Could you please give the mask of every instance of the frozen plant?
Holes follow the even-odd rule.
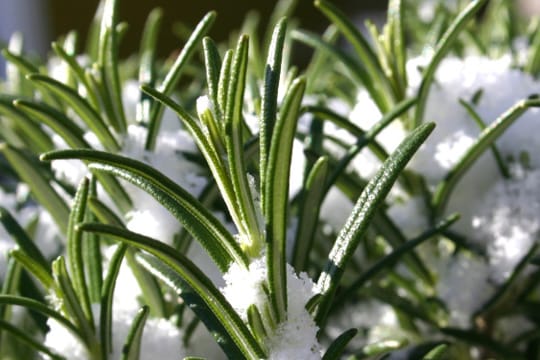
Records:
[[[45,64],[23,54],[21,41],[15,37],[2,52],[9,66],[0,97],[0,163],[17,185],[30,188],[30,206],[53,221],[48,227],[59,241],[54,249],[40,240],[46,233],[22,215],[26,208],[3,196],[2,224],[11,237],[0,296],[0,357],[102,360],[199,357],[240,359],[441,358],[538,358],[537,328],[539,204],[536,126],[540,64],[540,37],[520,22],[510,0],[483,0],[423,3],[419,14],[416,0],[390,0],[386,25],[380,29],[368,22],[363,34],[336,5],[320,0],[313,4],[332,24],[323,35],[312,34],[289,21],[296,1],[280,0],[261,38],[253,17],[248,16],[235,45],[216,43],[207,35],[217,15],[211,11],[198,23],[173,61],[162,61],[156,57],[161,11],[150,12],[137,57],[123,61],[118,53],[124,27],[118,18],[118,0],[103,0],[97,11],[85,53],[80,53],[74,32],[52,44],[53,54]],[[314,48],[313,57],[304,69],[291,65],[297,41]]]

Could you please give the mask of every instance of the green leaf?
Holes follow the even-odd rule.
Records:
[[[84,132],[73,120],[68,118],[64,113],[44,103],[40,103],[19,99],[13,101],[13,105],[19,110],[36,119],[52,129],[57,134],[71,147],[78,148],[84,147],[87,148],[91,148],[84,138]]]
[[[433,208],[438,215],[442,214],[452,191],[457,184],[474,163],[505,131],[512,124],[524,113],[531,107],[540,107],[540,99],[534,97],[528,99],[519,101],[492,123],[481,133],[476,141],[462,157],[446,175],[442,181],[438,184],[432,199]]]
[[[209,37],[205,37],[203,41],[206,75],[208,94],[214,110],[218,119],[222,119],[222,112],[219,105],[218,96],[219,78],[221,63],[219,52],[216,45]]]
[[[316,34],[303,30],[294,30],[291,34],[292,38],[314,48],[319,51],[336,60],[340,63],[344,65],[346,69],[357,85],[363,85],[373,100],[380,109],[387,109],[389,105],[382,90],[377,87],[375,80],[365,67],[363,63],[358,62],[358,61],[336,45],[330,44],[324,41]],[[386,111],[380,111],[384,113]]]
[[[104,0],[103,11],[101,18],[97,66],[101,71],[101,79],[104,85],[103,90],[112,105],[113,113],[108,116],[111,124],[116,131],[120,133],[125,133],[127,125],[121,96],[122,90],[120,81],[118,60],[119,54],[119,44],[118,21],[117,17],[118,9],[118,0]]]
[[[537,253],[540,245],[534,243],[528,250],[527,252],[514,267],[508,279],[498,286],[494,294],[488,298],[488,299],[473,315],[474,318],[487,318],[491,316],[495,316],[509,307],[511,307],[516,303],[516,299],[520,296],[521,289],[523,289],[524,285],[520,283],[521,275],[527,268],[531,260]]]
[[[83,234],[75,228],[77,225],[84,221],[89,190],[89,179],[85,177],[80,183],[74,198],[68,222],[66,251],[68,259],[68,263],[74,289],[86,318],[93,324],[93,316],[90,304],[90,298],[86,278],[82,243],[83,239]]]
[[[168,245],[142,235],[131,232],[123,229],[101,224],[81,224],[80,229],[84,231],[94,232],[113,237],[118,240],[141,249],[155,256],[166,265],[169,267],[189,285],[203,300],[220,322],[247,358],[263,358],[265,355],[258,345],[256,341],[238,315],[220,292],[206,276],[186,257]],[[174,286],[176,280],[173,278],[169,285]]]
[[[532,76],[537,77],[540,75],[540,32],[534,30],[533,36],[530,42],[528,49],[528,54],[527,59],[524,70],[532,75]],[[537,28],[540,21],[537,17],[535,26],[532,28]]]
[[[208,12],[203,18],[196,27],[179,54],[171,68],[167,74],[163,82],[158,88],[159,92],[165,95],[170,95],[176,86],[188,62],[191,58],[202,39],[208,32],[216,17],[216,12]],[[147,138],[146,140],[145,149],[150,150],[154,149],[161,122],[161,118],[164,110],[162,103],[154,103],[151,111]]]
[[[260,183],[262,188],[265,183],[266,171],[266,166],[269,154],[270,146],[278,111],[277,107],[278,99],[278,91],[280,79],[283,56],[283,50],[285,39],[287,23],[285,19],[281,19],[276,25],[273,32],[265,68],[264,73],[264,89],[261,101],[261,112],[259,130],[259,142],[260,148],[259,152],[260,162]],[[264,209],[265,198],[264,193],[261,197],[261,205]]]
[[[447,327],[445,328],[439,328],[442,334],[453,337],[466,343],[469,344],[486,348],[498,355],[503,359],[516,360],[524,358],[515,350],[502,343],[501,341],[495,340],[485,334],[477,332],[473,330],[466,330],[455,328]]]
[[[66,233],[69,214],[69,210],[64,200],[58,195],[40,169],[35,166],[27,155],[21,151],[5,143],[0,143],[0,150],[20,177],[30,188],[38,203],[45,207],[52,217],[62,233]]]
[[[437,44],[431,60],[425,70],[423,76],[418,93],[418,102],[414,118],[414,125],[420,124],[423,120],[428,94],[435,75],[435,71],[442,60],[450,50],[458,36],[468,23],[483,6],[488,0],[473,0],[468,5],[453,21]]]
[[[122,351],[122,360],[139,360],[140,356],[140,351],[143,333],[146,320],[149,314],[149,309],[147,306],[143,306],[138,312],[133,320],[133,323],[128,334],[125,344]]]
[[[433,349],[429,351],[429,353],[424,356],[422,360],[443,360],[445,355],[446,355],[449,345],[447,344],[440,344]]]
[[[309,255],[311,251],[319,218],[319,214],[324,196],[324,190],[329,169],[327,157],[320,157],[311,169],[302,191],[299,208],[297,233],[296,233],[292,259],[292,266],[298,271],[306,271],[309,263]]]
[[[80,95],[73,89],[47,76],[38,74],[32,74],[27,76],[28,79],[34,83],[37,87],[46,91],[49,91],[57,95],[73,108],[73,109],[85,123],[92,132],[95,133],[105,148],[112,151],[118,151],[120,147],[117,141],[110,131],[101,117],[97,112],[89,103],[89,102]]]
[[[55,42],[53,42],[52,47],[54,51],[60,58],[66,62],[73,73],[76,77],[79,82],[83,85],[86,90],[86,93],[89,99],[90,104],[95,108],[99,107],[99,102],[95,94],[82,66],[79,64],[75,56],[67,53],[62,46]]]
[[[0,304],[7,305],[15,305],[24,307],[30,310],[36,311],[45,315],[55,320],[63,326],[72,333],[75,337],[81,341],[81,343],[85,343],[86,340],[83,334],[69,319],[64,316],[59,312],[48,307],[44,304],[35,300],[23,297],[10,295],[0,295]]]
[[[60,298],[63,311],[73,320],[83,336],[83,341],[87,346],[90,353],[95,349],[97,344],[94,332],[94,324],[92,319],[87,318],[77,296],[71,279],[67,271],[65,261],[63,257],[58,257],[52,264],[52,271],[56,286],[56,295]]]
[[[140,51],[139,57],[140,61],[138,79],[140,84],[147,84],[154,86],[156,79],[156,61],[157,47],[159,32],[163,18],[163,12],[159,7],[151,11],[146,21],[143,31],[143,36],[141,40]],[[153,105],[152,99],[141,93],[141,97],[137,106],[137,122],[148,125],[150,120],[151,113],[150,112]]]
[[[204,324],[207,328],[218,344],[230,358],[239,359],[243,359],[244,357],[241,350],[236,344],[223,325],[220,319],[205,302],[203,298],[175,271],[169,266],[165,264],[154,256],[146,254],[139,254],[138,259],[141,265],[176,291],[181,298]]]
[[[9,118],[11,124],[15,130],[21,130],[25,135],[26,139],[32,140],[27,142],[26,146],[34,152],[39,153],[52,150],[54,145],[49,135],[45,133],[38,123],[37,123],[23,113],[13,107],[12,101],[12,97],[5,97],[0,95],[0,114],[2,114]]]
[[[328,262],[317,283],[323,297],[317,309],[316,322],[320,325],[325,322],[326,317],[345,267],[351,258],[356,248],[366,231],[372,217],[383,201],[399,175],[410,159],[434,128],[434,124],[425,124],[414,130],[400,145],[392,155],[388,158],[375,176],[370,180],[357,201],[352,213],[338,236],[330,253]]]
[[[47,357],[56,360],[66,360],[66,358],[50,350],[39,341],[35,339],[32,335],[28,335],[25,331],[20,329],[16,326],[2,320],[0,320],[0,329],[3,329],[11,334],[16,338],[32,348],[42,353],[47,355]]]
[[[229,83],[233,57],[234,53],[233,50],[228,50],[225,54],[222,63],[219,76],[218,87],[218,102],[219,108],[222,114],[224,114],[226,110],[226,106],[228,95]]]
[[[232,182],[226,168],[226,161],[216,150],[208,137],[198,124],[196,120],[179,105],[170,98],[155,90],[146,86],[142,86],[143,91],[147,93],[161,102],[168,106],[177,113],[185,126],[192,136],[199,149],[205,158],[217,184],[223,199],[232,218],[234,223],[238,226],[242,223],[242,218],[237,204]]]
[[[251,327],[252,332],[261,345],[262,347],[264,344],[264,342],[268,335],[266,331],[263,319],[259,311],[256,306],[252,304],[248,307],[247,312],[248,322],[250,329]]]
[[[348,344],[358,333],[358,329],[353,328],[344,332],[335,339],[330,345],[323,356],[321,360],[336,360],[340,359],[345,349]]]
[[[233,260],[241,264],[247,264],[247,260],[233,237],[221,223],[188,192],[155,169],[139,161],[103,152],[83,149],[79,150],[66,150],[53,152],[42,155],[44,161],[74,158],[77,158],[93,162],[90,166],[91,170],[104,172],[118,176],[134,184],[147,191],[171,212],[206,250],[222,271],[226,271]]]
[[[507,179],[511,177],[510,171],[504,160],[502,155],[499,151],[495,143],[491,143],[491,150],[502,176]],[[487,126],[480,116],[473,107],[473,105],[469,103],[462,99],[460,99],[459,102],[465,109],[481,130],[483,131]]]
[[[340,294],[340,299],[346,300],[355,292],[381,272],[383,270],[393,266],[407,253],[411,251],[419,245],[428,240],[433,238],[436,235],[446,230],[459,219],[459,214],[452,214],[432,228],[424,232],[413,240],[408,241],[395,249],[389,254],[383,257],[370,267],[362,274],[346,289]]]
[[[107,359],[109,354],[113,351],[112,347],[113,341],[113,296],[119,271],[127,249],[127,245],[122,243],[115,250],[111,259],[103,285],[100,306],[100,333],[101,351],[103,358]],[[78,225],[79,232],[81,230]]]
[[[48,273],[51,273],[49,264],[39,248],[38,248],[15,218],[10,214],[8,210],[0,206],[0,221],[6,231],[16,243],[20,249],[30,257],[35,262]]]
[[[258,257],[262,243],[262,230],[259,226],[252,192],[248,183],[247,174],[244,157],[243,116],[242,112],[246,79],[248,56],[248,48],[249,40],[247,36],[242,36],[239,40],[233,58],[226,101],[225,122],[225,142],[227,150],[229,173],[234,193],[234,199],[240,215],[240,222],[236,224],[241,235],[245,235],[241,240],[250,257]]]
[[[277,309],[278,322],[286,319],[287,307],[286,260],[286,253],[285,248],[288,214],[289,182],[293,143],[300,108],[305,88],[305,79],[299,78],[293,82],[284,99],[272,136],[264,186],[264,191],[266,199],[264,213],[267,223],[266,231],[267,247],[267,254],[269,283],[271,295]]]
[[[315,0],[315,5],[340,31],[350,43],[371,78],[375,93],[380,94],[380,105],[378,101],[377,103],[382,113],[385,113],[388,109],[389,101],[385,96],[388,86],[388,79],[384,76],[384,72],[379,62],[375,53],[369,43],[355,25],[351,21],[347,19],[346,15],[338,9],[335,5],[323,0]]]
[[[362,348],[359,355],[368,357],[372,357],[393,351],[402,348],[407,345],[407,340],[403,339],[389,339],[387,340],[383,340],[372,343],[367,345]]]
[[[28,272],[36,277],[46,289],[51,289],[54,285],[54,280],[49,266],[45,267],[42,265],[32,257],[23,251],[19,249],[14,249],[9,252],[10,256],[14,259],[25,268]]]

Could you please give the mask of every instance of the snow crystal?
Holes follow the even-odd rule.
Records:
[[[315,285],[305,272],[297,276],[291,266],[287,264],[287,293],[288,301],[287,320],[277,326],[275,331],[266,341],[269,347],[269,358],[276,360],[296,358],[307,359],[320,359],[320,347],[316,337],[318,329],[305,307],[308,301],[316,294]],[[247,322],[247,309],[253,304],[259,309],[263,309],[268,300],[263,288],[267,278],[266,256],[262,256],[251,263],[247,269],[237,264],[232,264],[228,271],[224,276],[226,286],[220,289],[224,295],[243,320]]]
[[[478,202],[479,213],[473,220],[475,240],[480,241],[487,246],[494,277],[497,281],[501,281],[508,277],[512,270],[529,250],[540,234],[540,180],[540,169],[531,171],[526,171],[518,178],[500,181],[486,194],[485,198]]]
[[[459,253],[452,257],[447,259],[442,259],[439,263],[439,280],[437,284],[437,293],[439,298],[443,299],[450,313],[450,324],[469,328],[471,317],[478,308],[486,302],[493,294],[495,290],[494,286],[490,283],[491,268],[485,261],[479,258],[474,258],[463,253]]]
[[[175,360],[186,356],[185,351],[182,346],[182,332],[170,322],[165,319],[148,318],[145,323],[144,330],[141,342],[140,359],[147,360],[158,358]],[[50,329],[46,336],[44,344],[54,351],[70,359],[90,359],[90,355],[87,350],[74,335],[61,324],[51,318],[46,322]],[[125,341],[133,323],[133,320],[136,315],[135,311],[115,310],[113,316],[113,342],[112,347],[113,351],[110,355],[109,359],[121,359],[123,352],[123,348]],[[94,304],[92,308],[95,319],[99,319],[99,304]]]

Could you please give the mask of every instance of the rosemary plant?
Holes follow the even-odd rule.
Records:
[[[118,49],[127,26],[118,19],[118,0],[102,0],[83,52],[75,31],[54,42],[46,63],[22,53],[22,39],[15,36],[1,53],[8,63],[6,80],[0,85],[0,220],[3,228],[0,234],[0,358],[5,359],[193,359],[203,357],[211,359],[531,359],[540,357],[538,322],[540,206],[540,160],[538,156],[540,45],[536,18],[527,26],[510,0],[435,1],[391,0],[382,29],[367,21],[364,32],[331,2],[316,0],[313,4],[331,23],[323,36],[299,28],[294,20],[295,0],[279,1],[262,38],[255,19],[248,16],[235,44],[219,44],[207,36],[217,15],[209,11],[186,38],[176,58],[163,61],[156,56],[163,13],[158,8],[149,14],[138,54],[121,60]],[[298,42],[314,49],[310,63],[301,70],[290,63]]]

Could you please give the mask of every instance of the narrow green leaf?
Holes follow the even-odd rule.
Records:
[[[498,166],[502,176],[507,179],[511,177],[510,171],[497,147],[495,143],[492,143],[490,147],[493,155]],[[475,110],[471,104],[460,98],[459,102],[465,109],[481,130],[483,131],[487,126],[480,116]]]
[[[219,108],[222,114],[224,114],[226,110],[226,105],[228,96],[229,82],[232,63],[234,53],[233,50],[228,50],[225,54],[221,66],[218,84],[218,102]]]
[[[520,295],[518,290],[520,286],[519,282],[520,276],[525,270],[529,264],[531,259],[537,254],[539,246],[538,244],[533,244],[528,250],[527,252],[514,268],[506,281],[500,285],[498,287],[495,292],[473,315],[474,318],[481,317],[487,317],[498,312],[511,304],[515,303],[513,300]]]
[[[380,170],[369,182],[358,199],[351,215],[340,232],[330,253],[328,262],[318,281],[323,297],[316,313],[316,322],[320,325],[324,323],[334,295],[344,270],[359,242],[365,233],[372,217],[393,185],[395,181],[410,159],[434,128],[434,124],[428,123],[417,128],[403,141],[397,149],[385,162]]]
[[[115,250],[111,259],[103,285],[100,306],[100,333],[101,353],[104,359],[108,358],[110,353],[114,350],[112,349],[113,339],[113,296],[119,271],[127,249],[127,245],[122,243]]]
[[[424,356],[422,360],[442,360],[444,359],[448,349],[449,345],[447,344],[440,344],[433,349],[429,351],[429,353]]]
[[[54,280],[49,266],[45,267],[38,262],[33,258],[22,250],[18,249],[14,249],[9,252],[10,256],[14,259],[20,264],[31,274],[36,277],[45,289],[51,289],[54,285]]]
[[[362,348],[359,355],[365,357],[373,357],[394,351],[402,348],[407,345],[407,340],[401,339],[390,339],[388,340],[384,340],[373,343],[367,345]]]
[[[498,355],[503,359],[513,360],[524,359],[515,349],[510,348],[505,344],[500,341],[493,339],[486,334],[482,334],[472,330],[469,330],[447,327],[438,329],[445,335],[450,336],[469,344],[486,348]]]
[[[407,88],[407,74],[406,70],[407,54],[404,21],[404,0],[392,0],[389,2],[387,15],[390,20],[388,25],[390,29],[389,41],[390,55],[396,56],[393,62],[396,79],[399,82],[400,90],[405,92]]]
[[[113,225],[123,227],[124,223],[122,219],[120,219],[116,213],[95,196],[91,196],[88,200],[89,205],[92,212],[97,218],[101,222],[105,224]]]
[[[37,154],[54,149],[54,145],[49,135],[45,133],[38,123],[37,123],[23,113],[13,107],[11,102],[12,98],[0,96],[0,114],[2,114],[9,118],[11,124],[15,129],[20,130],[25,134],[27,139],[31,139],[32,140],[25,145],[30,149]]]
[[[125,256],[128,265],[135,277],[143,295],[143,302],[149,306],[152,317],[167,317],[167,312],[166,301],[162,290],[155,277],[144,269],[136,260],[136,251],[129,247]]]
[[[389,105],[382,90],[378,88],[372,75],[365,67],[363,63],[361,63],[341,49],[336,45],[330,44],[324,41],[316,34],[303,30],[294,30],[291,34],[292,38],[314,48],[322,53],[326,54],[333,59],[336,59],[339,63],[343,64],[356,83],[364,86],[371,97],[380,109],[388,109]],[[384,113],[387,111],[382,111],[380,112]]]
[[[320,157],[311,169],[306,181],[303,192],[301,194],[300,207],[298,217],[298,224],[292,258],[292,266],[298,271],[306,271],[309,263],[309,255],[311,252],[319,218],[319,214],[324,196],[324,189],[329,168],[327,157]]]
[[[384,95],[388,86],[388,81],[384,74],[376,55],[369,43],[355,25],[347,18],[345,14],[334,5],[324,0],[315,0],[315,5],[340,31],[350,43],[355,51],[361,62],[365,67],[368,74],[372,77],[372,81],[377,93],[381,93],[381,105],[386,107],[379,107],[382,113],[385,113],[388,109],[389,102]]]
[[[204,299],[175,271],[169,266],[165,264],[154,256],[142,253],[138,255],[138,260],[143,267],[160,279],[177,292],[182,299],[203,323],[219,345],[230,358],[239,359],[244,359],[242,352],[221,322],[220,317],[213,313],[211,308],[206,304]]]
[[[22,227],[9,212],[8,210],[0,206],[0,221],[6,231],[16,243],[20,249],[36,262],[36,263],[50,274],[50,268],[48,262],[40,250],[31,239]]]
[[[353,328],[344,332],[335,339],[330,345],[324,354],[321,360],[337,360],[341,358],[345,349],[348,344],[358,333],[358,329]]]
[[[357,142],[353,146],[348,149],[346,154],[342,157],[336,167],[330,174],[328,178],[326,193],[330,188],[344,172],[348,165],[365,146],[368,146],[373,153],[383,162],[388,156],[386,151],[376,140],[377,135],[390,124],[408,111],[416,102],[416,98],[412,98],[410,99],[406,99],[396,105],[393,109],[388,112],[374,125],[364,134],[359,134]],[[415,182],[409,178],[408,172],[403,172],[400,177],[400,182],[404,187],[412,192],[416,189],[411,188],[410,184]]]
[[[69,104],[85,123],[91,131],[95,133],[105,148],[112,151],[118,151],[120,148],[117,141],[108,128],[101,117],[89,103],[73,89],[47,76],[38,74],[32,74],[27,76],[28,79],[34,83],[37,87],[46,91],[50,91],[60,97]]]
[[[45,315],[50,318],[54,319],[62,325],[67,329],[77,338],[82,342],[80,343],[85,343],[85,338],[83,334],[69,319],[64,316],[59,312],[50,308],[44,304],[35,300],[23,297],[10,295],[0,295],[0,304],[7,305],[15,305],[24,307],[30,310],[36,311]]]
[[[243,131],[244,125],[242,112],[246,80],[248,57],[248,48],[249,40],[247,36],[241,36],[236,47],[232,63],[226,102],[225,121],[225,127],[226,133],[225,142],[227,150],[229,173],[234,193],[234,199],[240,215],[240,222],[235,225],[239,228],[240,234],[244,235],[244,245],[250,256],[258,257],[262,244],[262,231],[259,227],[251,190],[248,182],[244,156],[244,142]]]
[[[36,103],[23,100],[14,100],[14,106],[19,109],[42,122],[53,129],[59,136],[61,136],[68,145],[73,148],[92,148],[84,138],[84,131],[76,125],[74,121],[68,118],[61,112],[43,103]],[[112,195],[114,201],[120,210],[125,213],[129,211],[132,207],[131,199],[123,187],[113,178],[109,176],[100,176],[98,179],[108,194]]]
[[[22,56],[17,54],[5,48],[1,50],[2,56],[9,62],[13,64],[20,70],[23,75],[26,75],[34,73],[39,73],[38,67],[33,64]]]
[[[252,304],[248,307],[247,314],[249,327],[251,328],[252,332],[261,345],[263,347],[264,342],[268,335],[265,328],[263,319],[259,311],[256,306]]]
[[[106,172],[123,178],[146,190],[166,207],[202,245],[214,260],[220,269],[226,271],[233,260],[241,264],[247,264],[247,260],[233,237],[218,220],[191,195],[181,187],[155,169],[139,161],[103,152],[91,150],[66,150],[48,153],[41,156],[44,161],[63,159],[77,158],[93,162],[90,166],[92,170]]]
[[[66,360],[66,358],[50,350],[39,341],[32,336],[27,334],[24,330],[19,329],[18,327],[11,324],[5,321],[0,320],[0,329],[3,329],[8,332],[16,338],[37,351],[41,353],[46,354],[48,358],[55,360]]]
[[[52,187],[42,171],[34,165],[28,156],[21,151],[5,143],[0,143],[0,150],[20,177],[30,188],[38,203],[45,207],[52,217],[62,233],[66,233],[69,214],[68,206]]]
[[[223,199],[235,224],[242,224],[242,219],[235,198],[232,182],[228,173],[227,173],[225,161],[213,146],[207,136],[197,123],[197,121],[178,104],[170,98],[151,88],[143,86],[142,90],[169,107],[176,112],[192,136],[201,152],[205,158],[217,184]]]
[[[528,53],[527,60],[525,66],[525,71],[530,73],[532,76],[537,77],[540,75],[540,32],[534,31],[533,36],[531,40],[528,49]],[[536,24],[533,28],[537,29],[539,23],[540,25],[540,21],[538,18],[535,20]]]
[[[388,214],[383,211],[377,211],[372,220],[372,226],[376,229],[377,233],[384,237],[384,240],[395,250],[407,242],[407,238],[396,223],[391,218]],[[416,252],[412,251],[404,255],[403,262],[409,269],[412,273],[416,275],[417,279],[423,281],[426,286],[434,286],[434,281],[433,276]]]
[[[74,322],[83,336],[84,341],[90,353],[95,346],[96,340],[94,332],[94,323],[89,320],[86,316],[74,289],[72,281],[67,271],[65,261],[63,257],[58,257],[52,264],[52,271],[56,286],[56,294],[61,300],[61,306],[64,311]]]
[[[206,78],[208,91],[208,95],[211,101],[214,110],[218,119],[222,119],[222,113],[221,108],[219,105],[218,97],[219,77],[221,66],[221,60],[217,46],[209,37],[204,37],[203,42],[204,56],[205,60]]]
[[[85,71],[81,65],[77,61],[76,57],[67,53],[62,46],[55,42],[52,42],[52,47],[54,51],[60,58],[66,62],[78,81],[83,85],[86,90],[87,95],[89,99],[90,104],[95,108],[99,107],[99,102],[86,76]]]
[[[146,320],[149,314],[149,309],[147,306],[143,306],[137,313],[129,332],[124,346],[122,352],[121,360],[139,360],[141,344],[142,340],[143,333]]]
[[[121,37],[117,30],[119,25],[117,17],[118,9],[118,0],[104,0],[103,10],[100,29],[98,55],[98,66],[101,71],[101,76],[104,86],[104,90],[111,102],[114,113],[114,116],[109,117],[111,124],[116,131],[120,133],[125,133],[127,124],[121,96],[122,92],[120,81],[118,60],[119,54],[119,38]]]
[[[93,316],[90,304],[90,298],[86,278],[82,243],[83,239],[83,235],[80,231],[76,230],[76,226],[80,223],[84,221],[90,184],[89,180],[86,176],[80,183],[74,198],[68,222],[66,252],[67,250],[67,259],[74,289],[86,318],[93,324]]]
[[[208,12],[203,18],[196,27],[179,54],[171,68],[167,74],[163,82],[158,89],[161,94],[170,95],[176,86],[188,62],[191,58],[202,39],[208,32],[216,17],[216,12]],[[151,110],[148,132],[145,149],[152,150],[155,146],[156,138],[159,131],[162,116],[164,109],[163,104],[155,102]]]
[[[21,264],[16,261],[10,253],[8,253],[7,260],[6,269],[1,289],[0,290],[0,295],[6,295],[15,294],[20,286],[20,283],[22,279],[22,268]],[[10,319],[12,313],[7,305],[0,304],[0,320],[4,320],[6,321]],[[0,331],[0,346],[2,345],[3,339]]]
[[[156,79],[156,59],[158,38],[163,16],[163,12],[159,7],[151,11],[146,21],[143,31],[143,35],[141,41],[139,57],[140,61],[138,79],[141,84],[149,84],[150,86],[154,86]],[[137,117],[135,121],[148,125],[150,118],[150,112],[153,105],[153,100],[144,94],[141,94],[141,97],[137,106]]]
[[[277,107],[278,99],[278,91],[280,79],[283,56],[283,50],[285,39],[287,23],[285,19],[281,19],[276,25],[273,31],[264,72],[264,89],[261,101],[261,112],[259,129],[259,142],[260,148],[259,152],[260,162],[260,187],[263,188],[262,184],[265,184],[266,168],[274,126],[275,126],[278,111]],[[264,193],[261,197],[261,205],[264,209],[265,198]]]
[[[413,126],[420,124],[423,120],[424,113],[430,88],[434,78],[436,69],[451,48],[458,36],[468,23],[483,6],[488,0],[473,0],[468,5],[453,21],[437,44],[430,62],[424,71],[422,81],[418,93],[418,102],[415,113]]]
[[[353,281],[351,285],[340,294],[340,299],[344,300],[350,297],[356,291],[386,268],[393,266],[406,254],[424,242],[432,238],[436,235],[444,231],[456,222],[459,218],[459,214],[453,214],[440,222],[432,228],[424,232],[413,240],[408,241],[395,249],[389,254],[383,257],[370,267],[362,274],[357,279]]]
[[[73,120],[68,118],[64,113],[44,103],[40,103],[19,99],[13,101],[13,105],[18,109],[30,116],[33,117],[52,129],[57,134],[70,146],[75,148],[90,147],[84,138],[84,132]]]
[[[176,273],[200,296],[225,328],[234,341],[247,358],[264,358],[265,354],[260,347],[238,315],[220,292],[206,276],[186,257],[168,245],[142,235],[131,232],[123,229],[100,224],[81,224],[80,229],[84,231],[95,232],[113,237],[118,240],[146,251],[155,256]]]
[[[457,184],[474,163],[504,132],[512,124],[524,113],[531,107],[540,107],[540,99],[535,97],[524,100],[521,100],[504,113],[482,132],[476,141],[462,157],[446,175],[442,181],[438,184],[432,199],[433,208],[438,215],[442,214],[452,191]]]
[[[286,253],[285,249],[288,214],[290,165],[292,157],[293,142],[301,104],[305,88],[305,78],[299,78],[293,82],[284,99],[272,136],[266,173],[266,180],[264,190],[266,198],[264,213],[267,223],[266,231],[268,271],[270,291],[278,311],[278,321],[285,320],[287,311],[287,289],[285,268],[286,264]]]

